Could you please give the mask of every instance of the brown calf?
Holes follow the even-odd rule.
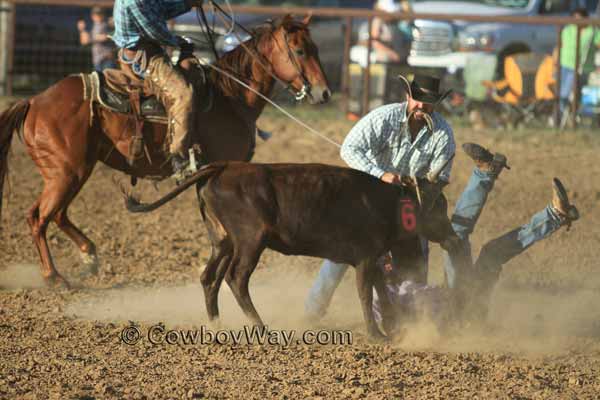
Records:
[[[372,309],[372,293],[377,277],[376,259],[402,241],[420,234],[450,251],[451,257],[464,257],[460,251],[459,240],[452,228],[446,213],[447,205],[443,195],[439,197],[435,207],[425,216],[419,214],[414,191],[385,183],[365,173],[352,169],[316,164],[258,164],[231,162],[210,164],[160,200],[152,204],[142,205],[129,197],[127,207],[132,212],[152,211],[173,198],[195,183],[203,219],[206,224],[212,245],[212,255],[201,277],[209,319],[213,320],[219,316],[217,298],[222,279],[226,280],[243,312],[257,325],[264,325],[250,298],[248,287],[250,278],[264,249],[269,248],[287,255],[300,255],[324,258],[356,266],[357,286],[369,336],[377,338],[384,337],[374,321]],[[387,296],[383,296],[383,306],[388,307]],[[456,262],[464,262],[469,260],[455,258]]]

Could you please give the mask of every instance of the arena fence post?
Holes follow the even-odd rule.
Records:
[[[14,47],[12,42],[14,38],[12,34],[13,30],[12,26],[14,22],[14,7],[12,3],[8,1],[0,1],[0,95],[6,96],[12,94],[11,76],[11,64],[12,56],[11,52]]]
[[[573,129],[577,129],[577,117],[579,98],[580,88],[579,88],[581,80],[580,71],[580,58],[581,50],[580,46],[581,34],[582,27],[577,25],[576,46],[575,60],[574,81],[572,91],[573,102],[572,103],[572,123]]]
[[[370,104],[370,86],[371,54],[373,45],[371,32],[373,24],[374,17],[370,16],[368,20],[368,36],[366,62],[366,67],[364,68],[363,81],[363,87],[362,110],[361,114],[365,115],[369,112]]]
[[[349,71],[351,42],[352,38],[353,18],[351,17],[346,17],[345,21],[346,28],[344,34],[344,58],[342,68],[342,85],[343,109],[345,115],[349,112],[350,80]]]
[[[562,118],[560,110],[560,104],[561,82],[561,66],[560,61],[561,57],[562,37],[562,31],[564,27],[563,25],[557,25],[557,54],[556,69],[555,73],[556,77],[556,91],[554,121],[554,127],[558,132],[561,128],[561,122]]]

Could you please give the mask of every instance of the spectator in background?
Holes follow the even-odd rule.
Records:
[[[398,63],[405,62],[407,57],[409,40],[408,41],[400,27],[402,21],[387,21],[377,17],[373,19],[371,31],[372,44],[371,63]],[[350,59],[365,68],[367,63],[367,51],[369,35],[368,28],[368,24],[364,24],[359,30],[358,37],[358,44],[351,49]],[[389,13],[406,12],[410,9],[406,0],[399,3],[392,0],[377,0],[374,6],[375,10],[388,12]]]
[[[570,96],[574,89],[577,37],[578,25],[571,24],[564,27],[561,34],[560,65],[560,112],[562,116],[570,101]],[[579,71],[580,77],[579,83],[581,87],[587,80],[588,74],[594,70],[594,61],[595,49],[600,47],[600,31],[597,27],[591,26],[587,26],[582,29],[580,35]],[[573,11],[572,16],[576,18],[588,18],[588,11],[584,8],[579,8]]]
[[[91,45],[93,66],[95,70],[100,71],[110,68],[117,68],[115,50],[113,43],[108,34],[111,28],[109,21],[103,9],[99,7],[93,7],[91,11],[91,17],[93,24],[89,33],[86,28],[86,22],[83,20],[79,20],[77,25],[80,35],[80,43],[83,45]]]

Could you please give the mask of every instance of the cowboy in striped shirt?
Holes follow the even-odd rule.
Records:
[[[116,0],[113,13],[115,28],[113,39],[120,49],[119,60],[122,69],[146,80],[156,95],[164,102],[169,114],[170,150],[173,169],[176,177],[181,177],[188,163],[187,156],[187,140],[192,121],[193,87],[179,70],[175,69],[164,49],[165,46],[182,47],[182,53],[191,55],[191,44],[170,32],[167,26],[168,20],[185,13],[195,6],[201,7],[204,0]]]

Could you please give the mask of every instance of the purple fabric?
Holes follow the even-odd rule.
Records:
[[[405,281],[400,284],[386,284],[386,290],[393,309],[404,316],[409,315],[418,316],[424,313],[435,322],[442,325],[445,315],[445,310],[447,298],[446,294],[447,290],[438,286],[420,284],[410,281]],[[382,319],[382,312],[380,302],[375,290],[374,292],[373,309],[376,321],[380,323]]]

